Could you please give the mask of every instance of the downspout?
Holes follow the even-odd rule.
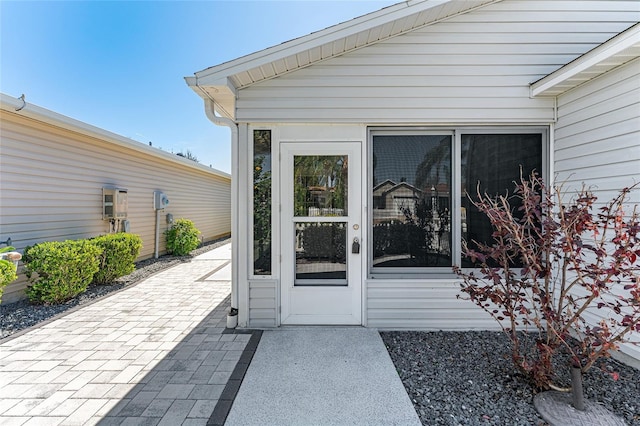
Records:
[[[229,127],[231,131],[232,167],[231,206],[231,227],[232,239],[238,237],[238,194],[238,172],[237,167],[239,155],[238,148],[238,127],[237,123],[230,119],[215,114],[215,105],[214,101],[210,99],[205,99],[205,112],[207,117],[212,123],[216,125]],[[230,316],[234,316],[237,323],[238,297],[238,277],[237,262],[239,258],[238,253],[238,245],[237,241],[232,243],[232,271],[231,294],[231,309]],[[229,325],[229,316],[228,318],[228,327]],[[235,328],[235,326],[228,328]]]

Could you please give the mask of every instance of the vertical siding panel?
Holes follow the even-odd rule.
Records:
[[[182,217],[191,219],[202,233],[201,237],[206,241],[230,234],[231,224],[230,209],[230,176],[149,147],[135,149],[136,142],[118,144],[79,129],[71,129],[67,123],[58,125],[8,111],[2,110],[0,172],[0,239],[12,238],[14,246],[19,250],[39,242],[92,237],[109,232],[109,223],[102,220],[102,186],[116,186],[128,189],[128,218],[131,232],[141,235],[143,245],[139,260],[154,256],[156,213],[153,206],[153,192],[159,189],[168,195],[170,204],[160,216],[160,254],[166,251],[163,233],[167,228],[166,213],[173,214],[174,220]],[[8,303],[22,297],[26,282],[22,277],[4,290],[3,302]]]

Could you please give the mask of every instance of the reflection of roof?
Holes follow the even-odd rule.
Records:
[[[388,190],[380,192],[380,196],[386,197],[388,195],[401,189],[407,189],[412,192],[418,196],[422,194],[423,191],[412,185],[406,182],[396,183],[389,179],[388,179],[376,185],[373,189],[373,192],[379,191],[385,187],[390,187]]]
[[[374,186],[373,191],[375,191],[381,188],[386,185],[388,185],[395,186],[396,184],[392,180],[388,179]]]
[[[387,191],[383,193],[383,196],[386,196],[401,189],[408,189],[412,192],[418,195],[422,195],[422,191],[414,186],[406,182],[402,182],[398,184],[397,184],[391,188]]]
[[[312,193],[323,193],[328,191],[329,192],[335,192],[336,188],[334,187],[327,188],[326,186],[311,186],[307,187],[308,191]]]
[[[389,179],[388,179],[374,186],[373,193],[387,186],[391,186],[389,189],[380,193],[380,196],[386,197],[387,195],[397,191],[404,188],[409,190],[416,194],[417,196],[421,196],[423,194],[429,194],[431,188],[426,188],[424,191],[406,182],[396,183]],[[445,183],[440,183],[432,187],[437,193],[440,196],[445,196],[449,194],[449,185]]]

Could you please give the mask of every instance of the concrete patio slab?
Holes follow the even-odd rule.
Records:
[[[224,425],[233,426],[266,425],[421,425],[420,421],[377,331],[363,328],[318,327],[282,328],[264,332]]]

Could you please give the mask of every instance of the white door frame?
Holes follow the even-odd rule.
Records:
[[[363,177],[361,152],[362,142],[281,142],[280,147],[280,183],[279,187],[281,204],[280,219],[281,247],[282,258],[280,263],[281,271],[281,325],[362,325],[362,264],[365,255],[362,243],[362,232],[363,206],[361,194]],[[293,205],[293,157],[297,155],[348,155],[348,207],[346,216],[326,218],[294,218]],[[346,241],[347,273],[347,284],[337,286],[325,285],[295,286],[295,222],[316,220],[327,222],[347,222]],[[352,253],[352,243],[357,238],[360,243],[360,253]]]

